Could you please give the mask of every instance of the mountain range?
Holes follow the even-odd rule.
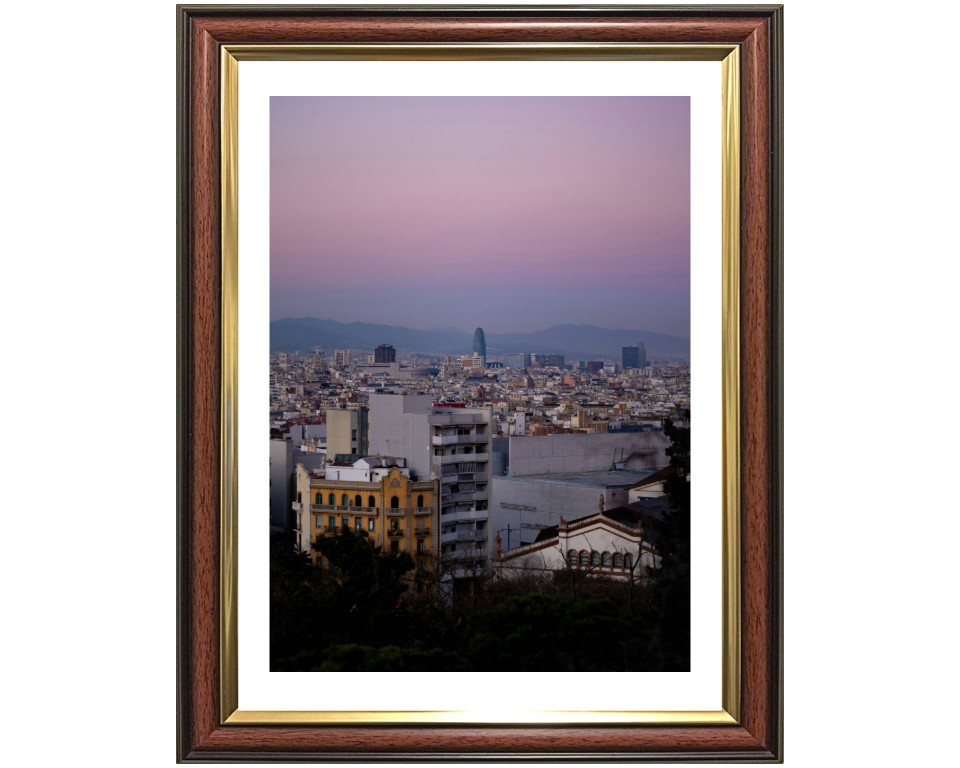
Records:
[[[468,353],[472,351],[473,332],[454,327],[423,330],[360,322],[346,323],[309,317],[276,319],[270,323],[270,347],[277,351],[307,351],[314,347],[326,349],[374,349],[381,344],[390,344],[399,350],[412,351],[435,355]],[[555,325],[545,329],[530,333],[485,333],[488,357],[494,357],[507,352],[543,352],[563,354],[572,359],[620,358],[623,346],[636,346],[639,341],[644,342],[648,358],[657,356],[689,355],[689,339],[642,330],[606,329],[591,325]]]

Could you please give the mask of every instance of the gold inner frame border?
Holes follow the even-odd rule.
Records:
[[[488,43],[478,44],[290,45],[229,45],[221,48],[220,88],[221,226],[222,307],[220,613],[220,722],[229,725],[440,724],[564,724],[739,725],[740,716],[741,663],[740,532],[740,352],[739,345],[740,267],[740,78],[739,46],[727,44]],[[354,711],[241,711],[238,707],[238,383],[238,110],[240,61],[321,61],[327,60],[466,60],[485,61],[572,60],[721,61],[722,251],[722,678],[721,709],[708,711],[638,711],[524,710],[507,719],[502,710]]]

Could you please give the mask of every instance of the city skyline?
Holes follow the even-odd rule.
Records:
[[[418,329],[484,327],[488,333],[529,333],[558,324],[589,324],[604,328],[635,328],[689,338],[689,99],[685,97],[430,97],[273,97],[271,104],[271,319],[308,316],[394,325]]]

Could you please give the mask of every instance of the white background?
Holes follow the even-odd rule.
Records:
[[[505,719],[523,717],[524,710],[720,710],[722,706],[722,596],[721,353],[718,321],[721,316],[721,162],[722,68],[720,62],[241,62],[239,66],[239,444],[245,447],[239,451],[239,709],[244,710],[469,710]],[[699,405],[692,455],[713,460],[695,459],[692,507],[692,625],[691,670],[688,674],[648,673],[626,685],[613,673],[579,673],[577,698],[569,697],[569,676],[548,673],[485,673],[484,695],[457,673],[426,673],[414,687],[383,683],[374,699],[351,673],[269,673],[269,562],[264,540],[263,511],[270,505],[265,470],[269,463],[268,444],[262,433],[264,405],[269,398],[265,365],[269,352],[269,111],[270,95],[342,95],[595,96],[682,95],[690,97],[691,205],[691,322],[692,398]],[[523,690],[507,704],[495,691]],[[390,682],[405,679],[398,672]]]
[[[143,2],[21,6],[5,20],[2,205],[3,460],[3,718],[7,761],[13,765],[152,766],[174,763],[174,275],[174,4]],[[786,762],[790,766],[951,764],[949,741],[957,716],[956,552],[958,504],[953,489],[960,429],[956,399],[958,149],[956,32],[959,14],[950,2],[905,6],[892,13],[878,4],[792,0],[787,7],[786,374]]]

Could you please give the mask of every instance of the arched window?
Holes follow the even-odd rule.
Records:
[[[315,497],[315,504],[320,505],[322,504],[322,494],[318,492]]]
[[[571,568],[576,568],[578,560],[578,555],[577,551],[573,550],[569,550],[567,558],[568,563]]]
[[[602,565],[605,567],[610,567],[612,564],[612,558],[610,553],[604,552],[602,555]]]
[[[600,552],[592,551],[590,557],[590,564],[593,566],[600,566]]]
[[[399,507],[399,499],[396,495],[391,498],[391,509],[398,509]]]
[[[586,551],[581,551],[579,554],[579,563],[580,567],[587,567],[589,564],[589,553]]]
[[[627,570],[631,570],[633,567],[633,559],[631,554],[626,554],[624,557],[624,566]]]
[[[621,553],[615,553],[613,556],[613,567],[618,568],[622,568],[623,564],[623,557]]]
[[[355,506],[359,507],[363,506],[362,501],[361,495],[359,494],[358,493],[355,497],[354,504]]]
[[[328,504],[332,506],[336,505],[335,499],[335,495],[331,492],[328,497]]]
[[[417,507],[421,509],[424,505],[424,500],[422,495],[418,495],[417,500]]]
[[[347,494],[343,494],[341,500],[341,505],[344,506],[348,506],[349,504],[349,499]]]
[[[368,507],[373,508],[377,507],[376,506],[376,501],[375,497],[371,495],[371,496],[368,497]]]

